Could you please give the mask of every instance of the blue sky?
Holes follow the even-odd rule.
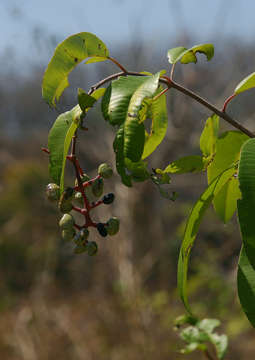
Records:
[[[212,1],[200,0],[160,0],[156,1],[148,0],[118,0],[100,1],[74,0],[70,1],[60,0],[0,0],[0,57],[9,49],[10,54],[14,54],[19,64],[23,59],[37,60],[42,56],[35,36],[31,36],[31,29],[43,30],[46,35],[56,35],[58,40],[62,40],[68,36],[77,32],[86,31],[94,33],[102,39],[110,47],[117,42],[124,42],[137,35],[143,40],[150,41],[150,39],[156,40],[161,38],[169,39],[169,47],[175,45],[174,38],[184,30],[194,39],[194,43],[199,43],[211,41],[220,41],[223,36],[239,37],[241,41],[254,41],[255,31],[255,2],[251,0],[216,0]]]

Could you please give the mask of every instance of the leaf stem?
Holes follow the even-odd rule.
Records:
[[[114,63],[116,65],[125,73],[129,72],[115,59],[111,57],[108,57],[108,59]]]
[[[235,93],[233,94],[226,99],[223,106],[222,111],[223,112],[227,111],[226,110],[226,108],[229,103],[236,95]]]

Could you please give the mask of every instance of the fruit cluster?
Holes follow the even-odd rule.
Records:
[[[106,237],[107,235],[114,236],[119,230],[119,219],[116,217],[112,217],[105,223],[99,222],[97,223],[92,220],[90,215],[90,211],[100,205],[103,204],[109,205],[113,202],[115,197],[113,193],[109,193],[103,196],[104,179],[108,179],[112,176],[113,172],[111,168],[108,164],[104,163],[98,167],[98,175],[92,179],[87,175],[83,173],[78,176],[73,187],[67,187],[60,196],[60,188],[57,184],[51,183],[47,185],[46,192],[47,198],[51,201],[57,201],[59,210],[63,215],[59,222],[59,225],[62,232],[62,238],[66,241],[73,241],[75,245],[74,253],[79,254],[85,252],[87,252],[90,257],[97,253],[98,247],[96,241],[89,241],[88,238],[90,233],[88,229],[90,227],[94,227],[102,237]],[[73,215],[69,214],[72,210],[84,215],[85,221],[83,225],[76,224]]]

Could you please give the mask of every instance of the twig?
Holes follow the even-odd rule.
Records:
[[[177,83],[165,76],[162,76],[159,81],[164,84],[169,88],[173,88],[182,93],[192,98],[216,114],[234,127],[241,131],[247,135],[252,138],[255,137],[255,134],[254,134],[235,120],[223,111],[222,111],[206,100],[192,91]],[[100,81],[91,87],[88,93],[89,95],[98,88],[106,83],[115,79],[121,76],[147,76],[138,72],[128,72],[121,72],[111,75]]]

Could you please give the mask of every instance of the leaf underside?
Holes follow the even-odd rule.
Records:
[[[180,251],[178,263],[178,274],[177,278],[179,294],[188,312],[192,313],[188,301],[187,290],[187,278],[189,258],[192,247],[193,247],[202,218],[206,210],[209,206],[213,199],[222,188],[228,180],[228,179],[232,177],[235,171],[235,168],[229,168],[216,177],[211,183],[201,196],[194,206],[188,219]]]
[[[59,99],[65,88],[69,86],[68,79],[69,73],[80,63],[88,57],[101,57],[106,58],[109,56],[109,52],[104,43],[97,37],[93,34],[86,32],[83,32],[76,34],[69,37],[59,44],[55,50],[54,54],[44,74],[42,85],[42,96],[49,105],[54,106]]]

